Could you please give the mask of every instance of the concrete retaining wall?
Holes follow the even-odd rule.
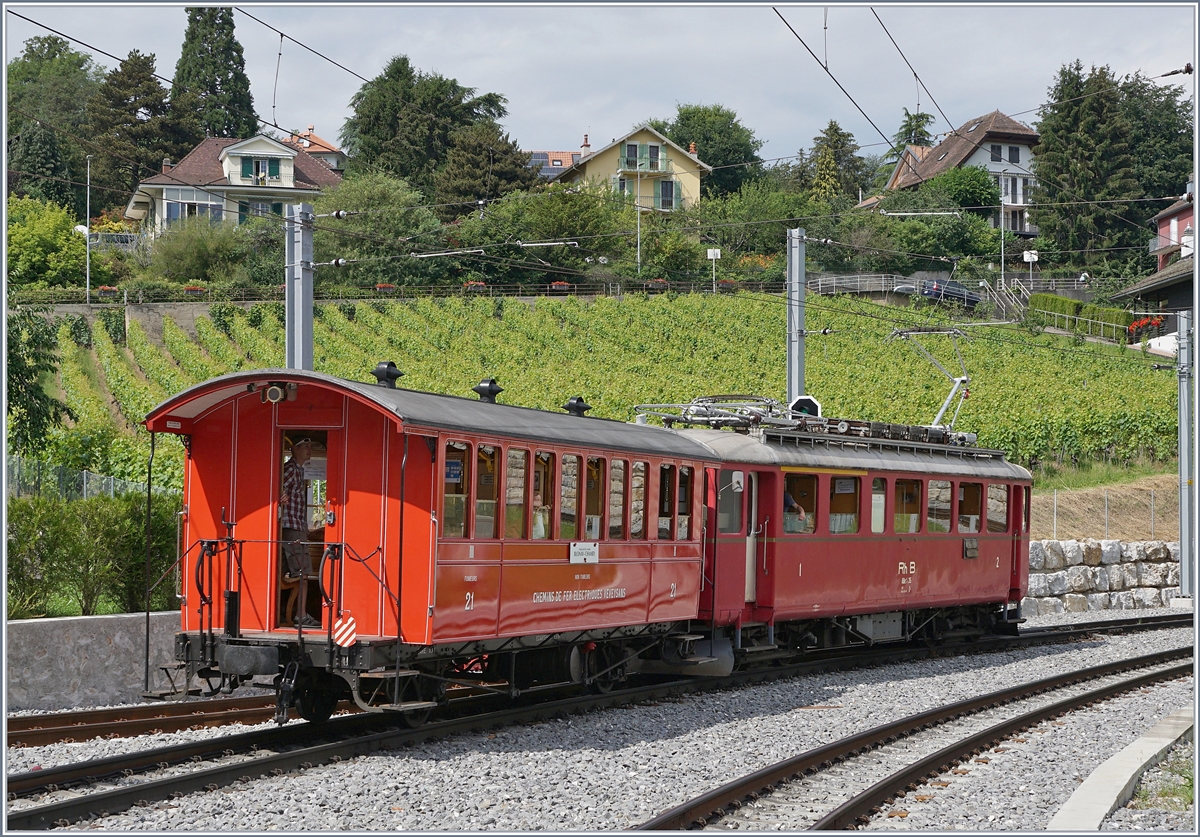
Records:
[[[1021,606],[1023,615],[1030,616],[1109,609],[1130,609],[1164,607],[1180,594],[1180,548],[1178,543],[1161,541],[1129,542],[1087,539],[1063,541],[1049,540],[1031,541],[1029,588]]]
[[[8,709],[64,710],[80,706],[139,702],[144,683],[146,616],[142,613],[92,617],[55,618],[8,621],[6,627],[6,695]],[[179,612],[151,613],[151,688],[165,687],[158,665],[174,663],[174,636],[179,627]]]

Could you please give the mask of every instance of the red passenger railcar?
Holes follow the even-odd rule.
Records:
[[[510,694],[574,683],[606,690],[634,670],[721,673],[756,655],[792,655],[814,647],[983,631],[1014,622],[1026,582],[1028,474],[993,451],[928,439],[935,427],[873,433],[871,424],[811,420],[727,430],[666,428],[589,418],[579,398],[555,413],[496,404],[494,381],[475,387],[479,400],[396,389],[394,365],[380,364],[375,385],[296,370],[255,370],[213,378],[163,403],[146,418],[149,430],[182,435],[186,448],[182,626],[176,652],[189,684],[196,675],[227,692],[248,679],[270,677],[279,691],[280,718],[294,701],[306,719],[324,719],[344,697],[369,710],[395,710],[419,721],[454,682]],[[288,507],[285,483],[302,491],[301,509]],[[302,566],[297,579],[286,574],[288,558]],[[303,473],[302,483],[284,480],[285,468]]]

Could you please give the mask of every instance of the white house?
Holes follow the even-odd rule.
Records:
[[[297,148],[263,135],[257,135],[248,139],[210,138],[204,140],[175,165],[164,159],[162,172],[142,181],[124,213],[125,217],[142,221],[144,231],[153,237],[171,222],[182,218],[199,215],[215,219],[244,221],[248,216],[282,214],[284,204],[310,202],[323,191],[340,183],[341,175],[324,162]]]
[[[1034,149],[1040,139],[1036,131],[996,110],[965,123],[936,146],[918,155],[904,155],[889,181],[888,188],[916,188],[921,183],[950,169],[971,166],[983,167],[997,181],[1005,208],[1004,229],[1033,238],[1038,232],[1028,221],[1027,213],[1036,181],[1033,173]]]

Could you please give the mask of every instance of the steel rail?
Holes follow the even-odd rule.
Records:
[[[6,725],[9,732],[129,720],[145,717],[172,717],[190,715],[198,712],[217,711],[274,706],[275,698],[271,696],[257,696],[132,704],[104,709],[77,710],[21,716],[9,716]]]
[[[1192,656],[1192,648],[1187,647],[1074,671],[939,707],[879,726],[805,752],[754,772],[681,804],[638,826],[635,830],[682,830],[748,798],[770,792],[779,784],[907,735],[965,714],[1095,678]],[[1170,670],[1191,673],[1191,665],[1187,664]],[[1160,678],[1168,675],[1156,672],[1145,677]],[[907,777],[899,787],[906,787],[913,779]],[[876,805],[881,797],[875,794],[870,807]],[[934,768],[925,767],[921,777]],[[837,822],[845,824],[845,817],[840,817]],[[828,828],[838,828],[842,825],[829,825]],[[851,820],[861,815],[856,812]]]
[[[983,748],[1043,721],[1158,681],[1189,675],[1193,673],[1193,663],[1184,663],[1169,668],[1148,673],[1068,698],[999,723],[945,747],[882,780],[841,805],[811,826],[808,830],[847,830],[863,819],[869,819],[870,813],[905,789],[976,753]]]

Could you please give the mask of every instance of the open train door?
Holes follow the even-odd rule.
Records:
[[[757,599],[757,559],[759,539],[763,536],[763,528],[757,523],[759,515],[758,502],[759,474],[751,471],[746,474],[745,487],[747,516],[745,546],[745,588],[744,603],[754,603]]]

